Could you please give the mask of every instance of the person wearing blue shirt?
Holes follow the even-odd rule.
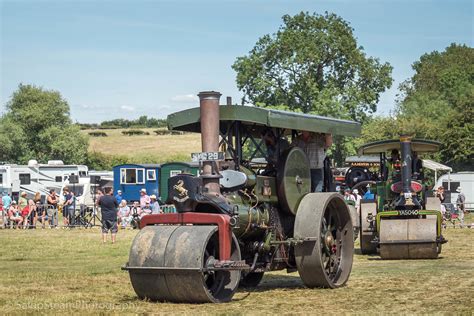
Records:
[[[12,200],[8,193],[4,193],[3,198],[2,196],[2,200],[3,208],[6,210],[8,210],[11,204]]]
[[[122,195],[122,191],[120,190],[118,190],[116,195],[115,198],[116,199],[118,204],[120,204],[123,199]]]
[[[375,199],[375,197],[374,193],[372,193],[370,189],[370,185],[367,185],[367,190],[363,197],[364,200],[371,200]]]

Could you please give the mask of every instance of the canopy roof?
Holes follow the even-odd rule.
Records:
[[[373,154],[390,151],[394,149],[400,150],[400,140],[386,140],[382,141],[379,141],[366,144],[360,147],[358,153],[360,155],[364,155]],[[440,143],[435,141],[418,139],[411,139],[411,147],[412,151],[419,153],[430,152],[435,152],[439,151]]]
[[[279,128],[287,130],[296,130],[323,133],[330,133],[334,135],[355,136],[359,136],[361,129],[360,123],[352,121],[336,119],[327,117],[298,113],[275,110],[249,106],[227,105],[220,105],[220,122],[226,121],[228,122],[239,121],[244,125],[252,127],[251,131],[256,133],[266,127]],[[168,128],[171,130],[176,130],[192,132],[200,132],[200,108],[196,107],[168,115]],[[226,128],[225,124],[221,124],[221,130]]]
[[[452,168],[448,166],[442,164],[428,159],[424,159],[422,160],[423,164],[423,167],[431,170],[438,171],[447,171],[451,172],[452,170]]]

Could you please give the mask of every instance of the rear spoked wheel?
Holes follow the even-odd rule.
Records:
[[[300,203],[296,217],[294,234],[296,238],[306,238],[310,240],[295,246],[295,255],[298,271],[304,283],[309,287],[322,287],[335,288],[344,285],[348,280],[352,266],[354,245],[352,224],[350,214],[346,204],[340,195],[332,193],[313,193],[305,196]]]

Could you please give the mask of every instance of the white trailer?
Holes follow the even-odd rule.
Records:
[[[446,174],[440,177],[438,180],[435,188],[442,186],[445,188],[445,191],[450,193],[450,201],[446,201],[447,203],[451,203],[455,205],[458,195],[457,188],[461,187],[463,192],[466,197],[466,206],[465,204],[467,210],[474,210],[474,171],[465,171],[467,172],[462,172]]]
[[[63,185],[64,181],[68,180],[71,175],[76,175],[80,178],[88,178],[88,167],[84,165],[65,165],[60,161],[49,161],[48,164],[39,164],[34,160],[30,160],[28,165],[18,165],[14,164],[8,165],[0,165],[0,192],[10,193],[16,198],[22,191],[27,192],[28,198],[32,198],[37,191],[45,198],[48,194],[50,189],[55,189],[58,193]]]
[[[11,171],[11,165],[0,165],[0,195],[9,194],[13,193],[12,192],[12,188]]]

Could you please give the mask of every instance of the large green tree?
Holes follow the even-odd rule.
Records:
[[[247,56],[238,57],[232,67],[237,73],[237,86],[244,94],[243,102],[250,102],[258,106],[285,105],[292,110],[298,109],[305,113],[313,113],[341,118],[348,118],[364,122],[368,115],[376,111],[376,107],[381,93],[391,86],[392,80],[391,75],[392,67],[387,63],[382,63],[376,58],[366,56],[362,47],[358,45],[350,24],[337,15],[326,13],[322,15],[302,12],[294,16],[283,15],[283,24],[275,34],[262,36]]]
[[[37,86],[20,84],[18,90],[14,92],[11,99],[7,104],[7,113],[1,118],[0,131],[0,141],[2,145],[0,151],[0,160],[19,163],[25,163],[30,159],[36,159],[42,162],[53,159],[59,159],[67,163],[82,163],[86,160],[88,143],[87,138],[80,133],[79,128],[72,124],[70,117],[69,106],[66,100],[62,98],[59,92],[47,90]]]
[[[443,143],[440,159],[458,169],[471,169],[474,164],[473,158],[474,128],[474,49],[465,45],[452,44],[442,52],[435,51],[425,54],[413,64],[414,75],[400,86],[402,94],[396,112],[398,125],[401,132],[425,138],[437,140]]]

